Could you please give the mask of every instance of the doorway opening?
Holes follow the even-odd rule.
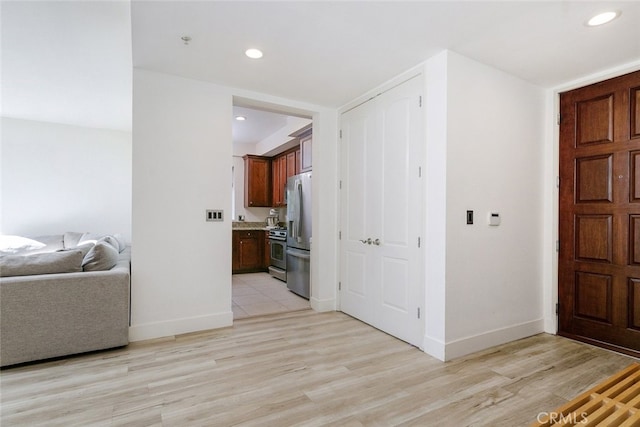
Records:
[[[232,304],[234,319],[306,309],[310,309],[310,276],[311,202],[310,193],[291,192],[292,180],[301,181],[302,174],[312,175],[311,146],[313,129],[311,113],[242,98],[234,97],[232,133],[233,140],[232,185]],[[293,203],[288,202],[290,192],[296,201],[295,210],[292,214]],[[309,204],[307,209],[302,209],[302,193]],[[300,224],[308,226],[307,234],[299,232],[307,229]],[[299,256],[298,249],[302,249],[303,257]]]

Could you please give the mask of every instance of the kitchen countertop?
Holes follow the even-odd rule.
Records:
[[[256,222],[236,221],[232,221],[232,230],[236,231],[237,230],[247,231],[256,230],[260,230],[267,231],[272,229],[267,227],[265,222]]]

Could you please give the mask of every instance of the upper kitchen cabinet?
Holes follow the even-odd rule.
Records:
[[[276,156],[272,160],[272,177],[273,205],[278,207],[282,206],[286,206],[286,190],[285,190],[287,179],[291,176],[298,174],[300,171],[300,166],[299,162],[300,158],[300,151],[299,147],[296,147]]]
[[[287,169],[286,156],[282,155],[272,158],[272,197],[273,205],[278,207],[286,205],[285,198],[286,175]]]
[[[271,167],[271,158],[251,155],[244,155],[245,185],[245,189],[244,206],[248,208],[251,207],[272,207],[272,197],[271,184],[272,180]]]
[[[300,168],[299,172],[306,172],[312,170],[312,124],[309,125],[291,134],[290,136],[299,138],[300,144]]]

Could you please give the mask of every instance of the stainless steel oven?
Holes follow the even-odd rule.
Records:
[[[270,243],[270,262],[269,273],[274,277],[286,282],[287,237],[287,233],[286,229],[271,229],[268,236]]]

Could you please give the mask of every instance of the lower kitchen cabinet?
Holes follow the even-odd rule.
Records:
[[[232,273],[242,273],[266,271],[269,265],[265,266],[265,248],[266,244],[265,231],[261,230],[234,230],[232,237]]]

